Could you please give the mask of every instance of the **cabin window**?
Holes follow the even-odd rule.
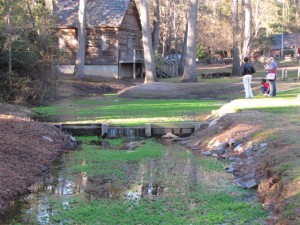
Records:
[[[108,51],[109,49],[109,39],[106,35],[102,35],[101,38],[101,45],[102,51]]]

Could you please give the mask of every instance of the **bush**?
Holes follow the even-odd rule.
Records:
[[[208,55],[205,51],[204,47],[201,45],[202,46],[198,47],[196,54],[198,59],[205,59]]]

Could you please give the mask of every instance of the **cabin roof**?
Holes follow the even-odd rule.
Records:
[[[127,9],[128,5],[131,0],[87,0],[86,11],[86,21],[87,27],[120,27]],[[58,20],[57,26],[62,28],[65,27],[78,27],[78,12],[79,0],[58,0],[54,8],[54,14]]]
[[[296,46],[300,46],[300,40],[299,42],[300,34],[298,33],[294,34],[290,34],[284,33],[286,34],[276,34],[272,36],[273,42],[274,40],[274,45],[272,46],[272,50],[281,49],[282,47],[282,37],[283,39],[283,48],[294,48]]]

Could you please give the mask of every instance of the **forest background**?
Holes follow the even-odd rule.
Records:
[[[273,34],[296,33],[299,29],[300,20],[299,16],[300,8],[298,0],[275,0],[271,1],[263,0],[215,0],[211,1],[163,0],[141,1],[137,0],[136,3],[139,9],[149,12],[141,14],[141,21],[145,20],[149,23],[147,28],[152,40],[148,47],[156,59],[151,61],[151,71],[155,74],[155,62],[158,66],[158,60],[168,55],[179,53],[183,56],[179,62],[178,74],[182,77],[182,81],[197,82],[195,68],[196,59],[208,63],[221,60],[233,63],[232,74],[238,75],[243,56],[269,56],[269,52],[274,43]],[[56,19],[52,14],[56,1],[48,0],[0,0],[0,12],[1,16],[0,27],[0,99],[5,100],[23,102],[33,104],[41,104],[45,98],[55,94],[55,85],[60,76],[52,69],[52,64],[68,62],[66,55],[58,49],[55,29]],[[145,82],[156,82],[156,75],[149,79],[149,66],[146,65],[146,75]],[[196,7],[196,20],[188,17],[188,11]],[[188,40],[193,39],[191,50],[186,49]],[[195,33],[189,37],[188,30]],[[188,25],[192,25],[193,29],[187,29]],[[292,55],[296,56],[296,52],[292,50]],[[282,56],[291,52],[282,52]],[[149,18],[142,18],[147,14]],[[186,69],[189,65],[193,69]]]

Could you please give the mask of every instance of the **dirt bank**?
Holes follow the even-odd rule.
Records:
[[[58,129],[53,126],[43,123],[28,120],[10,115],[0,114],[0,162],[0,213],[2,213],[9,201],[20,195],[25,193],[28,191],[28,187],[34,183],[36,179],[40,177],[45,173],[49,172],[53,161],[72,148],[69,138],[69,136],[63,133]]]

